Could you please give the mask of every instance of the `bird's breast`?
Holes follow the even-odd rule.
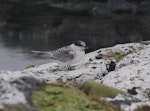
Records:
[[[85,53],[84,51],[77,51],[76,50],[75,55],[74,61],[78,62],[84,57]]]

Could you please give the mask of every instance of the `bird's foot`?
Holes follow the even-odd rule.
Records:
[[[67,65],[62,68],[69,71],[74,70],[75,70],[75,67],[77,67],[73,65],[71,66],[72,65]]]

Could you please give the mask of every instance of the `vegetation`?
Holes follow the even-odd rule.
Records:
[[[5,108],[1,111],[34,111],[30,109],[29,108],[27,105],[23,104],[17,104],[15,105],[8,105],[10,106],[6,105]]]
[[[34,106],[36,107],[38,111],[120,111],[120,110],[111,104],[107,102],[100,100],[100,96],[107,96],[102,90],[105,90],[103,89],[100,90],[100,88],[106,88],[108,89],[104,91],[112,91],[113,94],[107,93],[109,97],[113,97],[119,93],[122,92],[112,88],[110,88],[104,85],[104,86],[99,84],[100,86],[99,88],[98,83],[86,83],[82,85],[70,85],[54,84],[50,84],[46,86],[42,89],[35,91],[34,92],[32,97]],[[90,89],[88,95],[87,92],[85,90],[86,89]],[[94,93],[94,89],[95,91],[97,93]],[[92,85],[94,85],[93,87],[92,89]],[[91,96],[94,95],[96,96]],[[102,93],[100,92],[102,91]]]
[[[121,55],[117,55],[115,59],[116,59],[116,62],[118,62],[125,58],[128,54],[119,54]]]
[[[24,68],[27,69],[35,67],[37,65],[29,65]]]
[[[74,87],[66,85],[54,84],[49,84],[41,90],[35,91],[33,94],[33,104],[37,107],[38,111],[101,111],[102,109],[102,107],[100,105],[93,101],[91,102],[89,98],[88,98],[86,94]]]
[[[66,85],[66,84],[55,83],[51,84],[47,84],[46,86],[42,87],[39,89],[34,91],[32,95],[32,104],[33,106],[28,107],[28,106],[23,104],[19,104],[11,106],[6,106],[4,110],[2,111],[122,111],[117,107],[115,106],[110,103],[100,99],[100,97],[114,97],[119,93],[123,94],[124,92],[121,91],[107,86],[105,85],[93,82],[93,83],[73,84]],[[139,111],[141,110],[137,110],[135,111]]]
[[[81,85],[81,89],[88,95],[92,97],[111,97],[112,98],[119,94],[125,94],[125,92],[119,90],[105,85],[103,84],[92,82],[87,82],[89,83],[85,83]]]

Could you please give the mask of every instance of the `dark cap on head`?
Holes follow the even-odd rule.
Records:
[[[78,40],[73,43],[74,44],[77,46],[86,47],[86,45],[84,41]]]

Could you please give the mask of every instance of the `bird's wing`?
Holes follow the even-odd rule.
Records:
[[[66,62],[71,60],[74,59],[75,53],[71,48],[67,47],[62,47],[64,48],[61,48],[51,52],[52,56],[53,54],[53,59],[54,59],[58,60],[62,62]]]

